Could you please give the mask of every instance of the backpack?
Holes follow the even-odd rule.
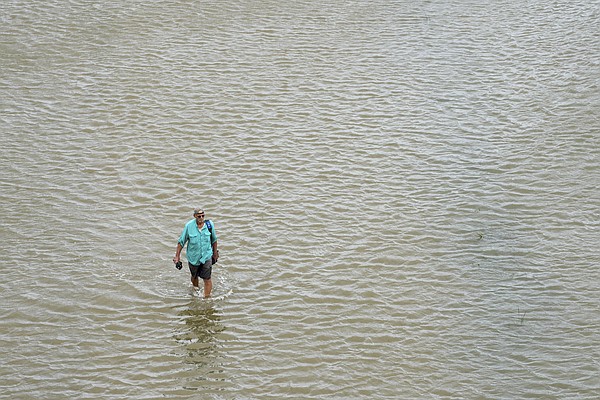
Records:
[[[205,224],[211,235],[211,239],[212,238],[213,230],[213,225],[211,221],[209,220],[205,220]],[[217,261],[216,261],[214,257],[212,259],[212,264],[216,264]]]

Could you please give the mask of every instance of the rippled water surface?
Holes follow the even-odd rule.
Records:
[[[11,399],[514,399],[597,399],[600,392],[600,193],[600,3],[596,1],[315,1],[32,1],[12,0],[0,4],[0,280],[0,398]],[[217,228],[221,257],[213,273],[214,293],[209,301],[191,297],[187,272],[174,269],[171,261],[180,232],[195,206],[203,206]]]

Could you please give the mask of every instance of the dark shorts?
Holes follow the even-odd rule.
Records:
[[[198,265],[194,265],[188,262],[189,269],[192,276],[193,277],[199,277],[203,279],[209,279],[211,278],[212,266],[212,260],[209,258],[204,264]]]

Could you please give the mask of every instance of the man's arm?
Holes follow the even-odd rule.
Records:
[[[180,261],[180,257],[183,247],[178,241],[177,246],[175,256],[173,259],[173,261],[175,264]]]
[[[218,248],[218,244],[217,246],[218,241],[216,241],[212,243],[212,246],[213,256],[212,256],[215,261],[215,263],[218,259],[219,255]]]

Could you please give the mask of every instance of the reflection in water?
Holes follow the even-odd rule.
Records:
[[[220,322],[220,318],[219,313],[215,310],[213,301],[205,301],[195,300],[190,304],[189,308],[178,314],[184,319],[187,331],[176,335],[176,340],[186,346],[186,362],[200,366],[213,366],[217,357],[218,347],[214,336],[224,330],[224,326]]]

